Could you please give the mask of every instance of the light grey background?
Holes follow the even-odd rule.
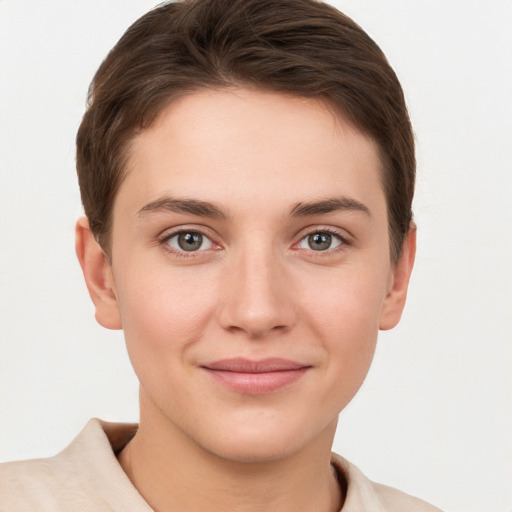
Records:
[[[373,368],[358,397],[343,411],[334,448],[359,466],[371,478],[420,496],[447,510],[470,512],[512,511],[512,90],[512,2],[508,0],[342,0],[333,3],[359,22],[382,47],[400,77],[406,93],[418,141],[418,185],[415,209],[419,232],[419,251],[408,305],[400,327],[381,336]],[[121,334],[97,327],[74,252],[73,227],[81,209],[74,167],[74,137],[83,111],[87,86],[101,60],[131,22],[155,4],[150,0],[0,0],[0,460],[52,455],[66,445],[92,416],[119,421],[137,421],[137,383],[126,355]]]

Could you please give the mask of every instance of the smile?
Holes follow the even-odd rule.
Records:
[[[216,361],[201,366],[213,379],[237,393],[253,395],[271,393],[284,388],[300,379],[311,367],[292,361],[276,358],[271,358],[259,361],[254,361],[241,358],[235,358]]]

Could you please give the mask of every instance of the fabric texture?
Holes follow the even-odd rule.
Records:
[[[0,512],[154,512],[132,484],[118,462],[116,456],[134,435],[137,429],[137,424],[108,423],[93,418],[68,447],[54,457],[0,464]],[[371,482],[353,465],[338,455],[333,454],[332,463],[343,481],[347,482],[346,499],[341,512],[441,512],[437,508],[395,489]]]

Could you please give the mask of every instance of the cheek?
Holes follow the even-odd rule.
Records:
[[[315,338],[322,341],[332,385],[344,405],[351,398],[366,376],[372,360],[377,339],[380,313],[385,295],[385,280],[382,275],[362,275],[354,269],[346,275],[330,280],[328,285],[324,285],[322,290],[312,287],[307,294],[309,307],[302,309],[307,312],[308,323],[314,330]],[[339,395],[341,389],[343,396]]]
[[[186,346],[201,337],[215,307],[215,286],[209,276],[197,275],[197,268],[193,280],[187,270],[166,269],[155,271],[150,268],[140,270],[139,275],[143,275],[145,279],[137,279],[134,272],[125,272],[123,276],[128,276],[117,288],[121,319],[129,352],[144,351],[145,356],[165,357],[165,353]]]
[[[302,309],[309,312],[308,315],[312,324],[316,325],[319,330],[332,330],[338,333],[340,337],[348,340],[361,338],[362,343],[365,338],[364,333],[378,332],[380,313],[386,294],[386,280],[381,272],[371,273],[359,271],[353,268],[331,274],[329,279],[322,279],[319,287],[312,279],[311,284],[303,289],[302,294],[306,302]]]

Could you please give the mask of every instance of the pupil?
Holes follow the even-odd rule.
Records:
[[[327,233],[316,233],[308,236],[308,243],[311,249],[318,251],[329,249],[331,244],[332,236]]]
[[[200,248],[202,244],[202,235],[198,233],[181,233],[178,238],[178,244],[181,249],[185,251],[194,251]]]

